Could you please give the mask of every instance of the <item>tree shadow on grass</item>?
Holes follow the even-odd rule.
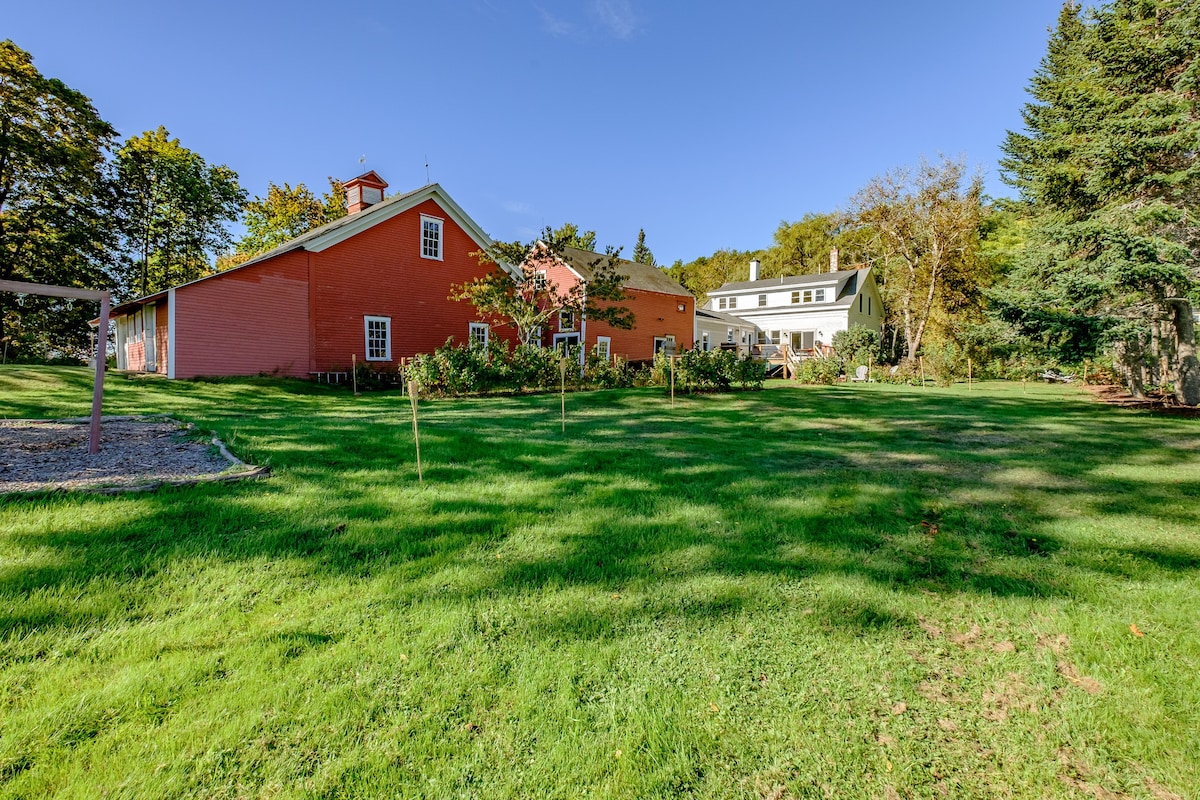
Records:
[[[0,570],[1,633],[92,624],[108,616],[138,614],[124,603],[175,561],[191,558],[231,561],[291,558],[322,580],[397,574],[396,602],[415,602],[437,583],[439,595],[465,601],[564,586],[618,594],[630,587],[666,587],[685,597],[691,582],[706,578],[736,580],[759,576],[786,583],[831,574],[890,588],[1039,598],[1069,593],[1078,573],[1127,574],[1132,568],[1190,572],[1200,567],[1200,555],[1183,543],[1173,549],[1072,543],[1053,533],[1064,514],[1134,515],[1163,524],[1200,527],[1200,496],[1200,481],[1170,477],[1168,470],[1193,464],[1192,450],[1166,448],[1143,417],[1060,397],[1026,398],[788,388],[758,393],[681,399],[675,407],[653,392],[603,392],[571,396],[568,432],[560,433],[557,398],[545,396],[424,403],[421,413],[426,485],[416,484],[410,431],[398,396],[354,401],[320,394],[289,398],[291,412],[209,405],[196,421],[247,445],[277,473],[265,483],[182,488],[139,497],[46,496],[0,500],[0,509],[12,521],[7,541],[32,556]],[[734,590],[687,608],[679,604],[634,608],[612,625],[655,613],[723,614],[757,599]],[[1136,463],[1148,470],[1143,480],[1105,476],[1105,465]],[[891,612],[866,608],[832,614],[869,625]],[[592,630],[570,613],[544,624],[561,632]],[[67,597],[88,597],[96,581],[128,585],[86,602],[68,603]],[[452,565],[467,577],[439,578]]]

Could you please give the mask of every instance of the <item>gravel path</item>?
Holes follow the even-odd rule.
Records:
[[[41,421],[33,420],[0,420],[0,494],[49,490],[120,491],[153,489],[163,485],[178,485],[208,480],[264,476],[267,470],[245,465],[207,437],[198,439],[192,427],[165,416],[144,418],[116,417],[103,419],[100,452],[94,456],[88,454],[88,420]]]

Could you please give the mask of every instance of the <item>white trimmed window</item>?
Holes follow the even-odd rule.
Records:
[[[654,352],[656,353],[667,350],[674,354],[675,350],[675,338],[673,334],[661,337],[654,337]]]
[[[390,317],[364,316],[365,345],[366,361],[391,361],[390,338]]]
[[[729,303],[728,307],[731,309],[737,308],[737,297],[729,297]]]
[[[702,350],[706,352],[710,350],[710,333],[706,331],[702,333]]]
[[[735,333],[733,328],[727,328],[727,337],[726,341],[729,343],[734,343],[735,339]]]
[[[758,306],[763,307],[767,305],[767,294],[758,294]]]
[[[535,291],[544,291],[547,287],[547,272],[544,270],[536,270],[533,276],[533,286]]]
[[[575,330],[576,322],[575,312],[568,310],[559,311],[558,331],[571,331]]]
[[[791,294],[791,303],[796,304],[800,303],[801,293],[798,291],[793,291]]]
[[[727,298],[719,298],[718,303],[718,310],[725,310],[727,307]]]
[[[611,343],[611,337],[599,336],[593,351],[601,360],[608,361],[610,357]]]
[[[443,260],[442,238],[443,220],[433,217],[421,215],[421,256],[428,259]]]
[[[825,301],[826,293],[826,289],[815,289],[814,292],[814,301],[820,303]]]
[[[485,323],[469,323],[469,341],[472,347],[479,346],[486,347],[488,343],[489,331],[489,325]]]

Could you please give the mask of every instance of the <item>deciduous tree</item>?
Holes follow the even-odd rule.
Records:
[[[9,40],[0,41],[0,278],[94,289],[109,288],[112,281],[108,256],[114,239],[109,186],[104,179],[105,158],[116,132],[101,118],[88,98],[57,79],[44,77],[34,66],[31,55]],[[86,320],[97,311],[93,303],[0,293],[0,336],[7,358],[34,358],[82,352],[88,338]]]
[[[155,130],[127,140],[116,154],[116,173],[122,200],[121,206],[126,245],[127,282],[134,293],[144,295],[209,273],[211,256],[230,247],[233,237],[225,225],[239,218],[246,194],[237,182],[237,174],[227,166],[209,164],[198,154],[184,147],[161,126]]]
[[[564,244],[558,237],[558,232],[547,228],[540,240],[530,243],[497,243],[487,250],[477,253],[481,265],[492,267],[491,271],[482,277],[451,287],[450,299],[470,302],[492,325],[515,327],[521,344],[536,344],[538,331],[561,311],[572,311],[588,319],[603,321],[619,329],[631,329],[636,321],[633,312],[621,304],[626,298],[622,286],[627,277],[619,271],[619,251],[609,247],[604,255],[597,254],[586,266],[591,278],[564,288],[547,279],[547,273],[561,260]]]
[[[968,177],[964,161],[944,158],[933,163],[924,160],[915,168],[899,168],[873,179],[850,200],[849,218],[854,226],[869,235],[870,247],[889,319],[904,337],[904,355],[910,362],[916,359],[930,319],[938,303],[947,299],[949,288],[970,282],[983,263],[979,256],[979,232],[984,213],[981,176]]]
[[[329,177],[330,190],[319,198],[301,182],[294,187],[286,183],[281,186],[269,182],[266,197],[256,197],[244,205],[246,234],[236,243],[236,253],[248,258],[271,249],[310,230],[344,217],[347,213],[345,190],[342,183]]]

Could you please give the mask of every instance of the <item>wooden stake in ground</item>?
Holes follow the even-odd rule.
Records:
[[[970,357],[968,357],[968,390],[970,391],[972,388],[972,361]]]
[[[567,369],[567,360],[563,356],[560,360],[560,390],[561,412],[561,432],[565,434],[565,377]]]
[[[675,405],[675,355],[670,355],[669,360],[671,387],[670,391],[671,397],[671,404],[673,408]]]
[[[418,394],[419,388],[416,380],[410,380],[407,385],[412,409],[412,419],[418,476],[419,482],[423,484],[423,477],[419,443],[419,434],[417,408],[418,404]]]
[[[870,353],[868,356],[868,365],[867,382],[873,382],[872,375],[873,357]]]
[[[352,371],[353,391],[355,397],[359,396],[357,389],[357,381],[356,358],[356,353],[352,355]]]
[[[919,357],[920,367],[920,374],[921,384],[922,388],[925,388],[925,375],[923,355]]]

